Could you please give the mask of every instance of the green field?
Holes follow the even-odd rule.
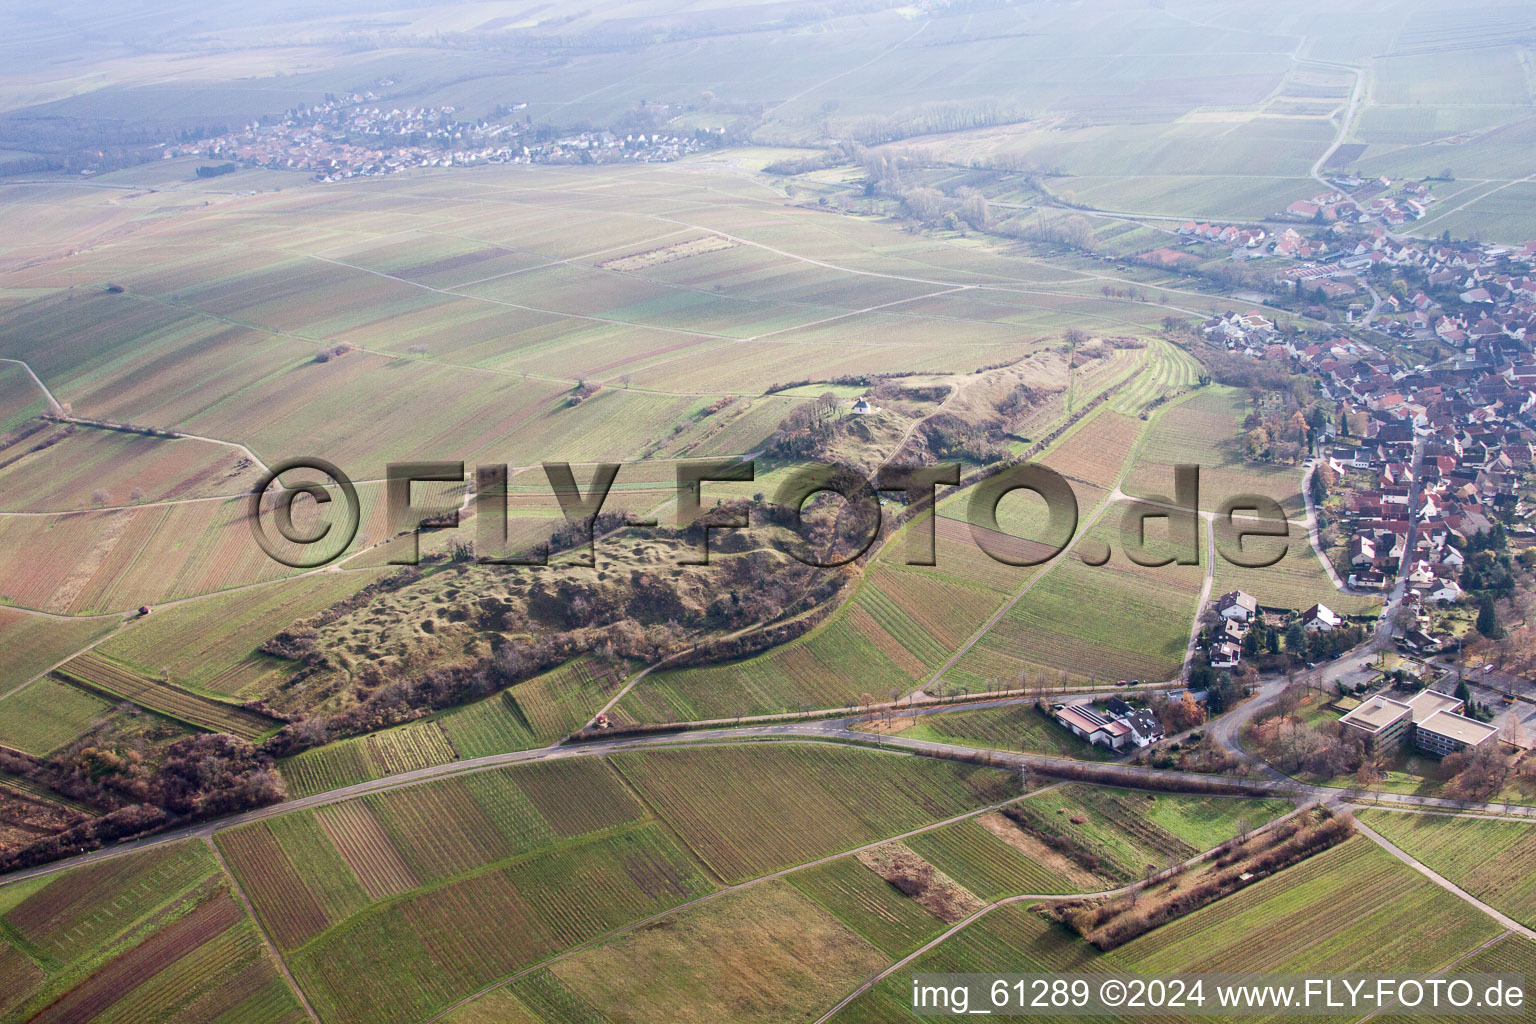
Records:
[[[0,933],[0,1010],[13,1020],[62,1021],[97,1019],[106,1012],[115,1020],[234,1022],[290,1024],[306,1017],[257,930],[205,845],[191,840],[0,890]]]
[[[941,818],[958,815],[1018,795],[1018,781],[1001,771],[891,754],[878,754],[825,745],[773,745],[615,755],[612,763],[720,878],[735,882],[818,857],[861,846]]]
[[[1494,922],[1363,838],[1355,838],[1137,939],[1116,950],[1112,959],[1132,971],[1308,971],[1350,972],[1438,970],[1502,931]]]
[[[1243,822],[1251,830],[1292,808],[1286,801],[1157,794],[1076,784],[1038,793],[1015,807],[1034,830],[1065,836],[1098,860],[1097,872],[1106,878],[1126,882],[1141,877],[1149,864],[1161,869],[1236,837]]]
[[[1362,838],[1357,838],[1161,927],[1105,956],[1063,927],[1051,923],[1026,903],[1009,904],[985,915],[860,996],[835,1018],[839,1021],[888,1022],[910,1019],[910,976],[916,973],[1033,973],[1138,974],[1199,971],[1304,972],[1429,972],[1441,969],[1500,934],[1494,923]],[[1480,962],[1516,970],[1529,961],[1529,950],[1492,947]]]
[[[192,689],[223,695],[241,694],[266,673],[284,667],[281,661],[263,656],[256,650],[260,644],[298,619],[311,615],[353,594],[379,576],[370,572],[335,574],[320,574],[291,582],[259,587],[154,611],[153,615],[136,620],[100,648],[102,653],[153,675],[169,668],[173,680]]]
[[[1528,926],[1536,921],[1536,881],[1529,866],[1536,857],[1536,826],[1510,821],[1495,821],[1427,814],[1407,814],[1370,810],[1361,812],[1361,820],[1398,847],[1487,904]]]
[[[279,767],[292,795],[309,795],[417,769],[551,744],[585,724],[618,686],[624,663],[605,665],[583,657],[476,702],[451,708],[436,717],[381,731],[331,742],[283,759]]]
[[[910,738],[1091,760],[1112,760],[1117,755],[1103,747],[1087,744],[1055,722],[1042,716],[1030,702],[1016,705],[989,708],[963,709],[896,719],[897,734]]]
[[[777,881],[726,896],[557,963],[549,971],[570,991],[614,1024],[641,1024],[664,1020],[704,1024],[728,1019],[791,1023],[813,1016],[891,960],[858,933],[796,890],[788,881]]]
[[[72,620],[45,618],[0,606],[0,645],[6,652],[6,657],[0,667],[0,693],[5,693],[39,675],[110,631],[116,623],[111,619],[80,619]]]
[[[325,744],[283,759],[278,766],[291,795],[304,796],[369,781],[402,772],[444,764],[455,760],[457,755],[438,721],[428,720]]]
[[[484,700],[447,711],[437,721],[460,757],[469,758],[545,745],[559,740],[588,722],[621,684],[624,666],[607,666],[582,657],[552,671],[523,682]]]
[[[767,744],[625,754],[612,758],[570,757],[457,776],[285,815],[218,833],[218,845],[309,998],[327,1020],[392,1021],[428,1015],[494,981],[609,931],[715,890],[722,880],[741,880],[869,843],[1016,795],[1017,781],[1000,771],[836,746]],[[786,887],[780,899],[799,907],[822,901],[829,940],[869,951],[902,947],[933,927],[877,879],[826,871],[797,892]],[[375,983],[380,968],[393,980],[388,993]]]
[[[98,696],[51,678],[44,678],[0,700],[0,743],[32,754],[43,755],[69,742],[108,716],[114,705]]]

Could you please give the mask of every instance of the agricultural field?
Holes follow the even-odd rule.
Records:
[[[908,738],[953,743],[968,746],[1017,751],[1088,760],[1112,760],[1116,755],[1102,747],[1087,744],[1038,712],[1031,702],[1007,706],[954,710],[906,717],[896,716],[893,723],[895,733]]]
[[[4,511],[61,511],[242,494],[254,488],[260,471],[235,448],[194,439],[164,439],[89,427],[79,427],[45,449],[28,453],[12,449],[25,449],[36,437],[10,449],[0,447],[0,494],[4,495]]]
[[[1221,518],[1216,523],[1218,549],[1212,591],[1213,597],[1234,590],[1242,590],[1255,596],[1262,607],[1302,610],[1320,601],[1341,615],[1364,615],[1380,608],[1380,598],[1343,592],[1336,588],[1313,548],[1304,520],[1291,520],[1286,538],[1253,537],[1243,541],[1243,552],[1270,555],[1284,547],[1284,554],[1276,564],[1260,568],[1249,568],[1236,565],[1221,554],[1223,546],[1233,551],[1237,548],[1236,531],[1242,527],[1242,519],[1232,524]]]
[[[269,673],[284,673],[285,662],[259,653],[258,646],[290,624],[333,605],[378,579],[383,572],[321,573],[155,610],[149,617],[135,618],[98,650],[101,654],[152,676],[168,668],[173,681],[195,691],[243,699],[258,696],[268,688],[265,678]]]
[[[942,922],[892,886],[855,857],[841,857],[817,866],[793,872],[786,877],[791,884],[812,901],[888,955],[902,955],[938,934],[942,929]]]
[[[1518,921],[1530,925],[1536,921],[1536,878],[1529,866],[1536,854],[1536,827],[1511,821],[1480,820],[1427,814],[1404,814],[1366,809],[1360,815],[1362,821],[1386,839],[1466,891]]]
[[[820,745],[774,745],[620,754],[611,759],[616,769],[678,832],[705,864],[725,881],[739,881],[906,831],[937,819],[962,814],[1018,795],[1018,781],[1003,772],[898,755],[871,754]]]
[[[1131,384],[1115,394],[1109,403],[1111,409],[1126,416],[1138,416],[1144,414],[1156,404],[1167,400],[1196,385],[1201,372],[1201,365],[1184,350],[1161,338],[1149,342],[1152,353],[1147,367],[1138,373]]]
[[[13,363],[0,363],[0,436],[8,433],[46,410],[46,403],[32,379],[23,368]]]
[[[982,900],[988,902],[1025,893],[1044,894],[1076,891],[1073,882],[1048,866],[1031,860],[974,819],[969,819],[911,837],[904,841],[907,847]]]
[[[1529,979],[1536,975],[1536,942],[1518,934],[1510,934],[1460,962],[1447,973],[1451,975],[1480,973],[1489,974],[1522,974],[1527,978],[1526,997],[1528,1007],[1532,989]],[[1385,1024],[1404,1024],[1415,1021],[1425,1024],[1458,1024],[1465,1017],[1457,1014],[1428,1014],[1421,1012],[1411,1015],[1393,1013],[1390,1009],[1375,1019]]]
[[[1235,837],[1245,824],[1250,830],[1292,809],[1287,801],[1157,794],[1076,784],[1038,793],[1013,808],[1034,832],[1063,836],[1097,860],[1093,869],[1104,878],[1124,883],[1142,876],[1148,863],[1164,868]]]
[[[0,744],[40,756],[68,743],[110,715],[115,704],[99,695],[46,676],[0,699]]]
[[[16,1015],[7,1019],[61,1022],[109,1018],[141,1021],[268,1022],[289,1024],[305,1017],[271,953],[205,845],[192,840],[165,846],[0,890],[0,925],[7,947],[0,951],[0,1005]]]
[[[1438,970],[1502,932],[1495,922],[1359,836],[1132,941],[1110,954],[1113,962],[1138,974],[1166,971],[1349,972],[1428,972]]]
[[[176,720],[216,732],[227,732],[246,739],[254,739],[276,729],[279,723],[263,715],[183,689],[169,682],[140,675],[96,653],[85,653],[71,660],[55,672],[59,679],[110,699],[123,699]]]
[[[951,709],[919,697],[1179,678],[1203,595],[1241,587],[1265,605],[1369,614],[1378,602],[1335,592],[1303,531],[1302,466],[1246,459],[1245,420],[1275,396],[1208,382],[1254,380],[1303,397],[1313,370],[1176,341],[1208,315],[1262,307],[1288,338],[1366,337],[1366,326],[1283,286],[1289,257],[1182,238],[1185,218],[1285,229],[1286,207],[1347,172],[1402,188],[1432,174],[1434,203],[1409,234],[1536,238],[1536,72],[1529,12],[1507,2],[1421,3],[799,3],[438,4],[233,9],[149,1],[88,19],[31,3],[0,16],[0,635],[0,864],[100,848],[94,859],[0,880],[0,1020],[48,1024],[614,1024],[908,1020],[911,972],[1439,971],[1458,966],[1536,972],[1536,949],[1359,835],[1101,955],[1039,904],[1113,891],[1292,812],[1292,800],[1211,797],[1036,780],[1032,772],[870,749],[809,712],[912,699],[874,726],[912,738],[1089,762],[1112,759],[1023,704]],[[986,552],[1045,553],[1044,503],[1019,490],[973,530],[970,487],[956,489],[848,566],[816,574],[768,544],[762,507],[803,461],[960,463],[968,476],[1016,456],[1068,477],[1079,519],[1058,557],[1012,566]],[[1361,819],[1520,921],[1536,922],[1536,825],[1364,812]],[[272,465],[321,455],[357,484],[360,530],[316,542],[335,559],[309,572],[268,556],[253,539],[246,492]],[[1140,544],[1174,564],[1139,565],[1127,515],[1173,492],[1175,466],[1201,468],[1200,512],[1242,493],[1273,497],[1291,518],[1282,562],[1256,571],[1211,558],[1214,522],[1178,538],[1156,517]],[[205,759],[197,807],[231,811],[134,841],[152,800],[176,807],[194,783],[163,751],[195,730],[229,732],[273,753],[290,801],[240,813],[269,780]],[[677,479],[685,463],[746,461],[758,475],[699,488],[702,506],[752,502],[752,530],[718,535],[711,566],[689,562]],[[473,476],[404,489],[437,523],[417,539],[385,507],[391,465],[507,466],[507,536],[497,537]],[[1437,383],[1515,364],[1532,339],[1475,333],[1482,347],[1452,369],[1431,346],[1374,336],[1362,364],[1434,362]],[[579,516],[549,490],[551,464],[570,464],[582,486],[621,463],[590,565],[579,563]],[[1314,392],[1396,417],[1383,375]],[[1438,793],[1440,766],[1405,753],[1384,787]],[[300,529],[338,521],[334,486],[297,503]],[[1521,405],[1496,377],[1467,385],[1499,397],[1475,448]],[[471,563],[548,542],[559,549],[545,569]],[[907,543],[932,528],[937,565],[906,565]],[[809,519],[828,535],[854,522],[824,498]],[[561,742],[612,703],[613,734]],[[830,1008],[927,943],[935,944],[834,1015]],[[1345,216],[1327,245],[1341,260],[1364,231]],[[806,720],[728,731],[743,718],[799,713]],[[1467,411],[1447,386],[1426,415]],[[1492,272],[1518,289],[1520,253]],[[887,492],[884,523],[910,511]]]
[[[611,666],[583,657],[477,702],[446,711],[437,722],[460,758],[470,758],[545,745],[555,742],[587,723],[622,683],[626,670],[622,663]]]
[[[921,686],[1017,590],[1041,571],[1004,564],[981,549],[969,524],[968,492],[941,502],[934,518],[918,517],[883,546],[854,596],[820,626],[803,637],[758,656],[737,662],[650,673],[620,703],[618,711],[642,722],[711,719],[825,707],[852,707],[869,696],[881,701]],[[1135,420],[1103,409],[1086,418],[1049,447],[1043,461],[1070,478],[1078,499],[1080,522],[1085,521],[1116,480],[1141,425]],[[988,542],[1038,558],[1045,531],[1043,503],[1022,493],[1004,498],[997,510],[1000,530]],[[932,528],[935,536],[935,566],[905,566],[907,532]],[[1143,350],[1117,348],[1116,355],[1132,356]],[[1187,618],[1179,629],[1180,645],[1188,630]],[[976,686],[990,672],[967,681]],[[965,672],[964,662],[949,674]]]
[[[599,758],[583,758],[493,771],[392,791],[232,830],[217,838],[227,858],[316,1008],[326,1020],[377,1022],[420,1019],[537,960],[709,891],[714,887],[697,863],[641,808]],[[377,984],[376,969],[384,963],[393,984],[388,991]]]
[[[453,707],[432,718],[373,733],[331,742],[283,759],[278,766],[292,794],[304,796],[449,762],[550,745],[584,725],[622,682],[625,663],[604,664],[584,657],[472,703]]]
[[[868,693],[882,700],[913,689],[941,664],[951,648],[983,622],[1000,601],[996,592],[944,573],[927,573],[884,563],[870,572],[854,597],[821,626],[801,638],[744,661],[651,673],[618,705],[618,710],[637,721],[695,720],[780,712],[819,707],[853,707]]]
[[[0,646],[7,654],[0,668],[0,695],[4,695],[63,661],[87,645],[104,636],[117,624],[112,618],[64,619],[47,618],[0,606]]]
[[[802,894],[786,879],[736,892],[562,960],[548,970],[565,988],[614,1024],[644,1024],[661,1020],[706,1024],[727,1019],[795,1023],[820,1012],[891,960],[862,936]]]
[[[841,1022],[880,1024],[908,1020],[912,1018],[911,973],[1018,973],[1067,974],[1120,973],[1100,953],[1059,926],[1052,924],[1026,902],[1005,905],[986,914],[856,998],[832,1019]]]
[[[437,720],[427,720],[329,743],[283,759],[278,767],[290,793],[296,796],[311,795],[400,773],[447,763],[457,759],[457,753]]]
[[[1136,566],[1121,549],[1120,524],[1134,506],[1128,501],[1114,503],[1065,558],[1054,564],[962,657],[946,676],[947,690],[962,686],[977,690],[988,680],[1000,679],[1015,683],[1042,679],[1097,684],[1122,679],[1170,679],[1181,667],[1203,577],[1202,566],[1171,564],[1159,567]],[[1155,557],[1178,554],[1167,540],[1166,520],[1150,519],[1146,531],[1147,553]],[[1088,565],[1078,556],[1096,544],[1113,552],[1104,565]],[[1203,557],[1204,527],[1197,552]]]

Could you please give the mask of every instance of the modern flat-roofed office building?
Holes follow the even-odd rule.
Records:
[[[1497,728],[1460,715],[1464,702],[1448,694],[1426,689],[1405,701],[1381,695],[1373,696],[1339,720],[1345,728],[1363,736],[1369,750],[1379,755],[1393,753],[1407,740],[1424,753],[1441,757],[1490,742],[1497,733]]]

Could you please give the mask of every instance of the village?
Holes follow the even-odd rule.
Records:
[[[163,144],[162,158],[192,157],[229,162],[240,167],[313,172],[315,180],[324,182],[396,173],[415,168],[510,164],[646,163],[671,161],[719,144],[719,132],[709,130],[616,132],[596,129],[558,133],[512,116],[528,106],[525,102],[499,108],[500,117],[472,122],[458,121],[454,106],[392,108],[382,105],[373,92],[362,92],[291,110],[279,118],[252,122],[213,137]]]

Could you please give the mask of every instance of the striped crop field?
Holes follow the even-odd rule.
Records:
[[[559,951],[709,891],[710,886],[685,852],[657,826],[649,823],[598,836],[468,875],[373,906],[289,956],[291,968],[323,1019],[362,1024],[393,1024],[425,1018],[488,984]]]
[[[1242,450],[1242,422],[1247,410],[1247,397],[1241,390],[1213,385],[1160,409],[1124,490],[1141,498],[1173,493],[1173,466],[1192,463],[1200,468],[1201,506],[1214,511],[1226,498],[1255,493],[1271,496],[1289,512],[1298,513],[1305,507],[1299,491],[1303,470],[1298,466],[1269,465],[1246,462]]]
[[[886,700],[894,689],[905,692],[920,684],[998,606],[998,593],[951,575],[920,571],[882,562],[873,567],[855,596],[829,620],[801,638],[757,656],[733,662],[649,673],[621,702],[618,709],[638,721],[680,721],[774,713],[813,707],[852,707],[867,693]]]
[[[44,677],[0,700],[0,744],[41,757],[66,744],[109,717],[114,704],[95,693],[68,685],[50,677]]]
[[[292,795],[305,796],[409,771],[448,763],[456,759],[456,752],[437,720],[427,720],[326,744],[279,761],[279,769]]]
[[[821,907],[889,955],[900,956],[935,936],[943,929],[942,921],[896,889],[855,857],[843,857],[787,876],[789,882]]]
[[[1196,384],[1202,369],[1199,363],[1184,350],[1162,339],[1154,339],[1149,342],[1150,356],[1148,363],[1134,379],[1112,397],[1108,404],[1115,411],[1127,416],[1138,416],[1159,399],[1164,399]]]
[[[44,618],[18,610],[0,607],[0,650],[5,650],[5,657],[0,660],[0,693],[6,693],[36,677],[83,647],[109,632],[115,623],[109,619],[58,619]],[[0,722],[5,718],[4,713],[0,711]]]
[[[1356,837],[1132,941],[1110,954],[1114,961],[1138,974],[1177,971],[1301,972],[1323,969],[1331,973],[1412,972],[1437,970],[1502,931],[1490,918],[1422,876],[1363,837]]]
[[[444,712],[437,721],[461,757],[470,758],[546,745],[564,737],[587,723],[621,683],[628,666],[604,664],[583,656],[485,699]]]
[[[1520,934],[1511,934],[1469,957],[1447,973],[1451,975],[1472,974],[1524,975],[1527,980],[1525,991],[1527,1008],[1533,991],[1532,979],[1536,977],[1536,942]],[[1418,1013],[1407,1015],[1388,1011],[1372,1020],[1381,1024],[1463,1024],[1468,1015],[1451,1013],[1435,1014]]]
[[[279,948],[292,948],[360,909],[369,898],[327,833],[310,814],[286,815],[221,833],[217,839],[222,853],[236,872],[254,905],[268,910],[263,919]]]
[[[1148,863],[1165,867],[1170,859],[1182,860],[1236,836],[1243,821],[1253,828],[1291,809],[1288,802],[1142,792],[1076,784],[1040,792],[1014,805],[1013,810],[1033,832],[1066,837],[1098,859],[1097,874],[1123,883],[1139,877]]]
[[[147,709],[214,732],[226,732],[248,740],[253,740],[277,728],[279,723],[263,715],[182,689],[172,684],[137,674],[95,653],[87,653],[72,659],[55,672],[61,679],[97,693],[130,701]]]
[[[1371,810],[1362,811],[1359,818],[1385,838],[1471,894],[1527,926],[1536,925],[1536,824]]]
[[[875,755],[827,745],[771,745],[618,754],[610,759],[622,774],[722,879],[737,881],[871,842],[1018,795],[1018,780],[1002,771],[897,755]]]
[[[661,927],[638,929],[552,963],[549,970],[571,992],[613,1022],[809,1021],[874,972],[888,966],[890,958],[845,923],[806,897],[786,879],[778,879],[680,910]]]
[[[989,913],[916,958],[908,967],[889,976],[856,998],[833,1018],[840,1024],[896,1024],[913,1019],[911,973],[977,973],[1100,974],[1119,973],[1094,948],[1065,929],[1050,922],[1026,903],[1008,904]],[[1113,1022],[1113,1016],[1094,1019]]]
[[[212,1024],[294,1024],[304,1018],[299,1004],[207,848],[199,841],[163,846],[8,887],[2,902],[5,940],[0,941],[0,1009],[9,1019],[64,1024],[94,1020],[149,1022],[173,1020]]]
[[[1085,482],[1101,489],[1112,488],[1144,426],[1143,422],[1111,409],[1101,408],[1090,415],[1054,445],[1041,462],[1071,480]]]
[[[983,900],[990,901],[1025,893],[1045,894],[1074,891],[1070,882],[1056,872],[1025,857],[971,818],[908,838],[904,842],[909,848]]]

